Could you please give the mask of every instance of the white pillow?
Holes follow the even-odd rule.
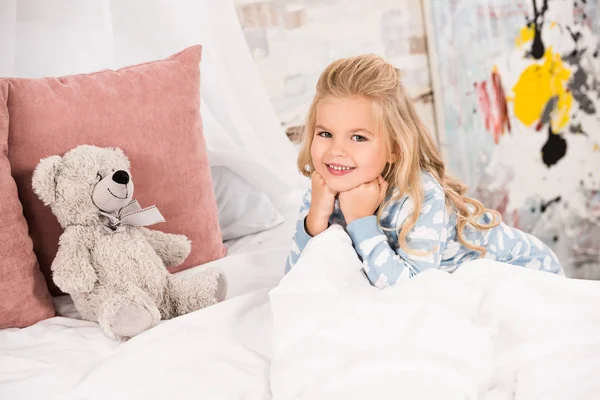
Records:
[[[224,241],[237,238],[273,228],[283,222],[284,220],[265,193],[257,189],[229,168],[222,166],[212,166],[211,171],[214,191],[218,209],[218,219]]]

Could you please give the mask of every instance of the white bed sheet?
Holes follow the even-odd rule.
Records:
[[[282,212],[285,222],[269,230],[228,242],[228,256],[209,264],[221,269],[228,278],[228,299],[221,304],[169,321],[164,321],[158,326],[125,343],[119,343],[106,338],[96,323],[81,320],[68,296],[56,297],[55,302],[59,316],[24,329],[7,329],[0,331],[0,399],[75,398],[164,398],[168,397],[214,399],[256,399],[269,398],[268,373],[270,340],[266,335],[270,334],[270,313],[267,293],[282,277],[302,193],[291,193]],[[176,274],[183,278],[194,275],[202,266]],[[119,384],[125,374],[130,376],[127,385]],[[153,348],[162,349],[154,354]]]

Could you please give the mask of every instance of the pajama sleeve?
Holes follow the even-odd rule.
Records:
[[[384,288],[396,284],[400,278],[409,278],[427,269],[440,267],[442,255],[446,245],[447,231],[445,226],[446,216],[445,198],[444,191],[438,183],[430,180],[424,182],[424,199],[419,216],[415,225],[407,237],[407,245],[411,250],[420,251],[422,254],[414,254],[394,244],[395,252],[390,246],[384,233],[377,223],[376,216],[370,216],[356,220],[348,225],[347,229],[356,250],[363,262],[363,268],[368,278],[373,285],[379,288]],[[408,198],[392,218],[393,226],[398,229],[413,211],[412,201]]]
[[[309,189],[304,195],[296,224],[295,232],[293,234],[291,250],[286,261],[285,272],[286,274],[295,265],[308,241],[312,238],[306,231],[305,224],[305,219],[309,211],[311,202],[311,190]]]

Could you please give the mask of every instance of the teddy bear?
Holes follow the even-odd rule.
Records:
[[[184,280],[171,275],[165,267],[178,265],[184,261],[191,251],[191,244],[185,235],[168,234],[145,227],[165,220],[156,207],[141,208],[133,198],[134,187],[128,158],[121,149],[81,145],[60,156],[56,155],[42,159],[36,167],[32,177],[32,188],[45,205],[49,206],[63,229],[59,242],[59,248],[51,267],[53,280],[59,289],[71,296],[75,306],[84,319],[98,322],[107,336],[115,340],[126,340],[157,325],[160,320],[173,318],[218,303],[224,299],[227,291],[227,282],[224,275],[217,269],[204,267],[198,275]]]

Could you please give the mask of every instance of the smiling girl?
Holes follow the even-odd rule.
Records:
[[[327,67],[318,81],[316,95],[309,110],[298,166],[301,173],[311,177],[311,187],[305,195],[293,239],[292,249],[286,264],[286,273],[294,266],[310,238],[319,234],[335,223],[345,227],[362,262],[366,275],[373,285],[382,288],[395,284],[400,277],[411,277],[429,268],[436,268],[451,272],[467,261],[482,257],[535,269],[565,274],[554,253],[537,238],[502,223],[498,212],[486,208],[478,201],[465,196],[466,188],[461,182],[447,175],[445,167],[432,138],[418,117],[401,83],[399,71],[380,57],[372,54],[337,60]]]

